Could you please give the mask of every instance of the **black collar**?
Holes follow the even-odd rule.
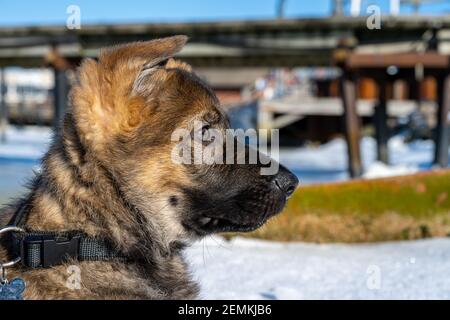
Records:
[[[45,268],[58,265],[72,259],[80,261],[109,261],[113,260],[126,261],[126,256],[115,250],[112,245],[104,240],[87,236],[79,231],[55,232],[29,231],[31,232],[14,232],[11,237],[12,241],[12,252],[15,257],[21,257],[20,261],[23,266],[35,268],[41,267]]]
[[[14,259],[20,260],[21,264],[26,267],[38,268],[41,267],[45,268],[62,264],[72,259],[80,261],[126,261],[127,259],[125,255],[115,249],[113,245],[107,240],[88,236],[84,233],[80,231],[38,231],[28,230],[24,225],[26,213],[26,205],[21,205],[13,220],[12,226],[20,228],[21,231],[13,231],[11,234],[10,250]]]

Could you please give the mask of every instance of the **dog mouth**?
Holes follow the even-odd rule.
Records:
[[[285,205],[287,200],[285,195],[277,190],[259,187],[233,195],[217,199],[201,193],[202,197],[194,197],[188,198],[190,203],[186,206],[181,223],[185,230],[194,235],[201,237],[216,233],[235,232],[251,232],[261,227],[271,218],[281,212]]]
[[[189,225],[185,225],[186,228],[191,229],[199,235],[202,236],[213,233],[226,232],[248,232],[253,231],[259,228],[266,222],[266,218],[255,219],[255,221],[249,222],[240,222],[222,217],[202,216],[188,226]]]

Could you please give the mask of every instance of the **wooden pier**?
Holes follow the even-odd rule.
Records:
[[[341,98],[305,98],[301,100],[282,99],[276,100],[263,100],[259,102],[258,128],[279,129],[308,116],[343,116],[345,111]],[[417,102],[412,100],[392,100],[387,102],[387,115],[391,117],[402,117],[407,116],[415,110],[417,106]],[[374,116],[376,112],[378,101],[372,99],[356,100],[356,111],[358,116],[363,117],[370,117]],[[422,110],[430,116],[435,114],[436,103],[432,101],[422,101],[421,106]],[[283,114],[278,116],[275,114]]]
[[[437,84],[437,127],[435,139],[435,151],[434,164],[443,167],[448,167],[449,129],[450,91],[450,57],[434,52],[419,53],[375,54],[364,54],[352,53],[340,56],[340,61],[337,61],[343,71],[340,81],[340,91],[344,110],[345,130],[348,147],[349,163],[349,170],[352,177],[359,177],[362,173],[362,169],[359,143],[360,137],[360,129],[357,110],[358,106],[356,87],[357,80],[362,77],[371,78],[377,82],[379,101],[376,108],[374,125],[375,123],[377,143],[378,159],[386,163],[388,162],[387,144],[388,140],[387,125],[387,105],[386,86],[391,82],[401,79],[410,84],[417,101],[421,100],[417,81],[427,76],[435,77]]]

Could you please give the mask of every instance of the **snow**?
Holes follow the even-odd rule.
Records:
[[[219,237],[213,237],[197,243],[186,251],[186,256],[191,265],[194,278],[201,284],[201,298],[206,299],[450,299],[450,278],[447,273],[450,268],[450,239],[441,238],[425,240],[371,244],[326,244],[282,243],[240,238],[235,238],[229,242]]]
[[[21,128],[10,126],[6,132],[6,142],[0,143],[0,159],[7,160],[5,159],[14,160],[30,160],[35,161],[43,155],[48,148],[51,136],[51,129],[44,127],[27,127]]]
[[[11,201],[12,198],[17,197],[20,193],[24,191],[24,185],[33,175],[33,170],[39,170],[39,158],[47,151],[52,131],[48,128],[42,127],[28,127],[20,128],[9,126],[6,135],[6,142],[0,142],[0,207]]]
[[[348,179],[346,143],[343,138],[337,138],[327,143],[319,146],[312,146],[296,148],[281,149],[279,155],[280,162],[295,172],[303,183],[312,183],[344,180]],[[428,140],[405,143],[401,136],[395,136],[389,140],[388,146],[390,159],[390,164],[386,165],[376,161],[376,140],[370,137],[361,138],[361,147],[365,178],[373,178],[409,174],[431,168],[434,143]],[[9,126],[6,135],[6,143],[0,143],[0,160],[19,161],[37,161],[47,149],[51,136],[51,129],[43,127],[25,127],[20,129],[16,127]]]
[[[281,149],[279,155],[280,162],[295,172],[302,182],[307,184],[312,183],[347,180],[349,178],[347,170],[347,147],[344,139],[337,138],[325,144],[318,146],[310,146],[297,148]],[[363,137],[360,144],[365,178],[374,178],[401,175],[413,173],[431,168],[433,159],[434,145],[433,141],[429,140],[416,141],[409,143],[405,143],[402,136],[393,136],[388,143],[388,148],[390,160],[389,166],[376,161],[376,142],[374,138],[370,137]]]
[[[362,177],[368,179],[376,178],[396,176],[411,174],[418,172],[419,171],[418,166],[401,164],[392,166],[387,165],[381,162],[374,162],[367,168]]]

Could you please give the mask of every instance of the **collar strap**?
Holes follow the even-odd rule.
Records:
[[[127,257],[116,250],[112,245],[105,240],[86,236],[86,235],[78,231],[58,232],[50,232],[32,231],[24,233],[12,233],[12,252],[15,257],[20,257],[22,265],[27,267],[36,268],[42,267],[45,268],[61,264],[71,259],[82,261],[109,261],[114,260],[125,261]]]

